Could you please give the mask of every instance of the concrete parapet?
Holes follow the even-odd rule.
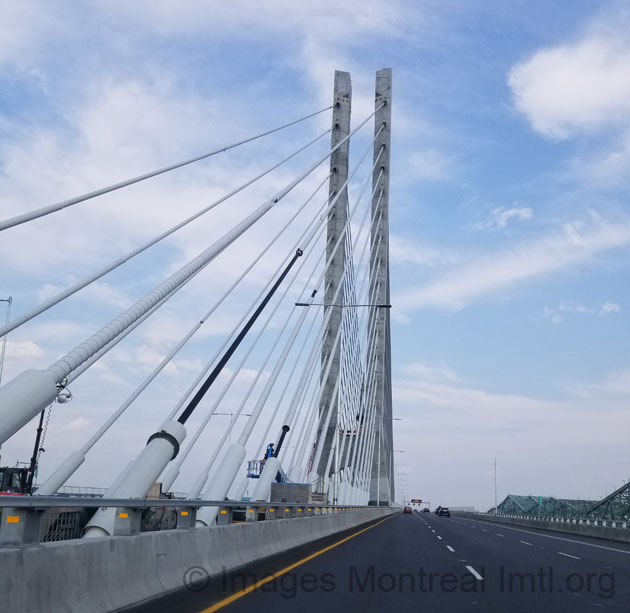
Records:
[[[331,515],[226,525],[205,528],[144,533],[136,536],[96,538],[15,547],[11,546],[0,547],[0,565],[11,572],[0,573],[0,590],[8,612],[100,612],[111,611],[183,587],[188,578],[212,577],[252,562],[366,523],[399,511],[390,507]],[[199,569],[197,575],[189,571],[195,567]]]
[[[630,542],[630,530],[626,529],[624,524],[620,523],[619,527],[610,527],[600,526],[590,522],[583,523],[579,520],[580,523],[573,523],[561,521],[557,519],[545,520],[541,520],[530,518],[496,516],[489,514],[478,514],[472,513],[458,512],[452,514],[467,518],[526,527],[543,529],[577,535],[599,538],[624,542]]]

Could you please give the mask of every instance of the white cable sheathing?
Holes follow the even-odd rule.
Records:
[[[73,205],[145,180],[171,171],[210,157],[263,137],[318,115],[333,107],[329,106],[316,112],[278,127],[229,145],[224,146],[213,151],[149,172],[91,192],[28,212],[0,222],[0,231],[13,227],[58,211]]]

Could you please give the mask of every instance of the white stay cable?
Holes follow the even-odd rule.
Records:
[[[285,384],[277,401],[272,415],[260,440],[255,457],[260,457],[263,451],[270,429],[276,418],[278,412],[291,383],[299,362],[299,359],[294,359],[291,371],[288,376]],[[313,317],[309,328],[304,337],[303,343],[298,352],[298,356],[303,355],[316,322],[316,317]]]
[[[361,420],[362,410],[361,401],[362,403],[361,393],[362,379],[359,383],[357,395],[354,402],[349,415],[344,426],[345,429],[350,429],[350,436],[343,439],[350,438],[350,443],[347,449],[345,459],[342,460],[343,467],[347,469],[345,473],[351,473],[357,452],[357,447],[359,440],[359,432],[365,420],[364,416]],[[373,300],[373,296],[366,296],[366,302],[370,304]],[[368,345],[371,343],[368,338]],[[361,319],[365,319],[364,314]],[[363,325],[359,326],[362,330]],[[366,271],[366,279],[368,271]],[[356,415],[360,416],[357,419]],[[349,475],[346,475],[346,480]]]
[[[130,327],[117,337],[111,341],[67,377],[67,384],[71,383],[87,370],[92,365],[123,339],[164,303],[169,298],[166,297],[145,314]],[[233,283],[213,309],[217,307],[225,298],[240,282],[249,272],[275,242],[275,241],[311,200],[314,195],[324,184],[328,180],[327,176],[318,187],[310,198],[302,205],[285,226],[274,238],[252,263],[246,268],[237,280]],[[252,304],[249,311],[244,315],[219,351],[219,353],[223,350],[231,338],[236,332],[247,316],[253,309],[266,290],[272,285],[273,279],[272,279]],[[195,387],[210,368],[211,364],[209,364],[194,385]],[[208,320],[209,314],[201,319]],[[278,274],[281,269],[279,267],[275,274]],[[175,412],[181,408],[181,403]],[[182,404],[186,399],[182,399]],[[187,281],[191,281],[192,277]],[[191,390],[188,395],[193,392]]]
[[[297,413],[300,414],[306,406],[306,414],[302,422],[300,432],[288,466],[291,470],[295,465],[294,461],[299,448],[301,448],[303,439],[305,435],[305,425],[307,420],[311,420],[309,411],[314,413],[318,412],[312,408],[313,406],[318,387],[315,375],[317,371],[317,358],[321,351],[321,344],[322,340],[321,331],[321,327],[316,336],[309,356],[307,362],[293,396],[291,403],[295,403],[299,408]],[[283,457],[288,448],[296,429],[292,424],[289,432],[286,446],[281,451]],[[311,401],[305,404],[304,401],[310,388],[313,383],[315,383],[314,388],[311,393]],[[297,423],[296,418],[292,422]]]
[[[233,421],[235,423],[236,418],[240,416],[246,403],[257,384],[266,366],[274,352],[286,330],[294,311],[286,318],[283,326],[276,338],[263,363],[259,369],[256,376],[250,385],[247,392],[242,399],[236,412]],[[200,493],[208,477],[210,471],[231,431],[231,427],[230,430],[226,431],[217,444],[213,453],[205,467],[200,473],[190,493],[191,498],[197,497]],[[273,318],[280,305],[282,305],[287,293],[290,288],[289,286],[277,303],[275,308],[268,318],[254,344],[258,341],[264,331]],[[209,416],[206,416],[198,430],[199,434],[203,430],[208,422]],[[319,256],[311,274],[311,278],[319,265],[324,254]],[[249,355],[249,351],[237,369],[241,369],[245,361]],[[211,412],[213,413],[222,397],[222,395],[213,406]],[[194,438],[186,451],[189,452],[196,441]],[[295,275],[291,284],[297,279],[300,270],[298,270]],[[233,376],[228,385],[234,380]],[[299,320],[296,325],[301,324]]]
[[[302,466],[307,452],[308,444],[311,438],[315,435],[314,428],[315,419],[320,411],[315,401],[318,390],[317,376],[311,376],[309,383],[309,387],[311,387],[311,382],[314,384],[308,402],[304,405],[306,409],[304,419],[298,440],[292,454],[290,462],[288,464],[291,473],[297,470],[299,471],[299,480],[303,481],[306,468]],[[313,368],[313,375],[317,372],[317,369]]]
[[[252,432],[262,410],[262,404],[255,409],[247,422],[239,439],[239,443],[244,446]],[[360,159],[357,165],[331,202],[329,206],[330,211],[339,198],[343,190],[348,184],[373,146],[373,141]],[[349,217],[329,259],[326,264],[326,268],[331,265],[332,257],[339,245],[341,240],[344,235],[354,213],[359,203],[359,199]],[[325,269],[321,278],[316,284],[316,288],[320,286],[323,280],[325,273]],[[340,284],[335,295],[334,302],[343,284]],[[311,237],[307,237],[307,241],[311,240]],[[312,234],[315,232],[315,228],[310,233]],[[380,129],[375,137],[380,133]],[[383,148],[380,149],[382,154]]]
[[[360,405],[361,399],[361,388],[363,384],[363,374],[360,366],[361,360],[361,353],[359,340],[360,332],[363,328],[363,322],[367,316],[364,311],[361,316],[361,322],[353,321],[353,329],[356,336],[354,347],[359,346],[359,354],[356,360],[354,360],[353,383],[352,389],[349,393],[348,400],[347,415],[342,415],[339,421],[343,427],[344,433],[349,427],[351,435],[349,436],[345,435],[342,440],[341,449],[339,453],[341,465],[344,469],[348,467],[352,450],[356,446],[352,443],[357,440],[359,424],[356,426],[357,430],[355,435],[352,435],[352,428],[355,427],[353,418],[361,409]],[[355,283],[352,287],[352,295],[357,301],[357,296],[361,296],[369,276],[370,269],[366,268],[357,292]],[[359,260],[363,260],[364,254],[371,237],[371,232],[364,244]],[[364,301],[370,305],[373,301],[372,297],[368,295]],[[376,227],[380,222],[382,213],[376,221]],[[350,441],[346,450],[346,442],[348,438]],[[373,217],[371,226],[374,227],[375,221]],[[376,250],[377,253],[380,243],[380,238]],[[377,209],[379,207],[375,207],[375,214]],[[375,183],[380,179],[380,175]],[[379,196],[379,201],[382,193]]]
[[[331,130],[328,130],[284,159],[269,168],[255,177],[247,181],[201,210],[126,254],[114,260],[101,269],[79,281],[27,312],[12,320],[5,326],[0,329],[0,336],[17,328],[81,290],[127,262],[133,258],[197,219],[279,167],[318,141]]]
[[[120,333],[165,296],[176,293],[185,279],[206,266],[289,193],[300,183],[320,166],[338,148],[369,120],[371,115],[351,133],[270,199],[261,205],[246,218],[213,244],[125,311],[66,355],[58,360],[47,369],[55,375],[57,383],[61,383],[65,377],[109,341]]]
[[[318,407],[324,390],[326,380],[332,364],[332,360],[338,343],[341,336],[342,327],[339,327],[325,366],[325,371],[321,379],[317,403]],[[369,180],[369,176],[364,185],[360,195],[350,214],[346,223],[329,258],[329,264],[341,242],[359,204]],[[341,277],[342,281],[338,285],[336,292],[332,299],[332,304],[336,303],[340,291],[344,284],[343,281],[345,278],[352,262],[352,257],[348,257],[346,261]],[[358,262],[362,262],[366,252],[366,247],[369,241],[372,229],[376,220],[376,212],[375,210],[370,225],[370,230],[364,243],[360,257]],[[366,206],[366,210],[360,225],[361,230],[353,246],[350,251],[351,256],[359,242],[369,210]],[[299,405],[295,399],[290,403],[288,413],[284,423],[288,423],[291,419],[291,414]],[[329,309],[322,324],[322,335],[332,314],[332,309]],[[373,167],[373,171],[378,163],[378,157]],[[292,457],[291,466],[295,466]],[[330,414],[325,421],[329,422]],[[316,465],[316,462],[311,462],[312,466]],[[332,402],[329,409],[329,413],[333,403]],[[375,188],[372,195],[374,197]],[[339,380],[338,376],[336,387]]]
[[[236,378],[269,325],[274,318],[276,313],[284,301],[287,294],[297,279],[308,258],[304,258],[290,281],[285,288],[283,293],[268,316],[248,350],[234,370],[230,378],[208,412],[206,414],[186,449],[180,455],[168,475],[174,481],[182,464],[194,446],[229,389]],[[248,391],[242,400],[234,416],[233,422],[239,417],[248,399],[286,329],[292,315],[286,318],[281,331],[277,334],[276,339],[263,364],[259,369],[255,378],[250,385]],[[227,436],[226,434],[217,447],[215,454],[208,464],[208,468],[205,472],[206,476],[218,452]],[[314,270],[318,266],[322,256],[320,256],[315,265]],[[204,486],[202,482],[198,491]],[[225,432],[228,434],[230,430]]]
[[[326,418],[326,424],[323,430],[319,432],[320,439],[317,447],[312,465],[314,468],[318,465],[325,437],[329,424],[334,402],[330,402]],[[328,362],[325,373],[322,378],[322,382],[321,393],[323,395],[324,384],[327,378],[332,362],[332,357],[335,353],[342,329],[341,325],[328,358]],[[340,283],[332,300],[333,305],[337,301],[337,297],[352,261],[352,255],[356,249],[356,245],[359,241],[360,233],[356,242],[351,251],[350,257],[346,259],[346,264],[342,276],[342,283]],[[376,219],[376,209],[373,213],[368,233],[363,245],[359,260],[359,266],[364,259],[366,252],[366,248],[373,230]],[[367,207],[360,226],[362,232],[364,227],[369,208]],[[338,374],[335,389],[337,391],[341,374],[341,369]],[[375,187],[372,194],[372,198],[377,188]],[[321,401],[321,396],[318,399],[318,406]],[[333,391],[332,399],[337,392]],[[332,309],[327,313],[330,315]]]
[[[337,332],[327,359],[326,367],[321,379],[320,390],[317,401],[319,407],[325,389],[327,380],[332,366],[333,358],[341,337],[342,327],[340,326]],[[324,424],[323,429],[318,429],[319,439],[311,465],[313,471],[318,466],[332,413],[332,408],[335,403],[330,401]],[[346,260],[345,266],[341,275],[341,281],[338,285],[331,302],[335,305],[352,260],[351,258]],[[359,241],[359,237],[364,228],[369,208],[366,207],[366,210],[360,226],[361,230],[352,251],[354,253],[355,248]],[[338,392],[340,380],[340,371],[337,376],[331,398],[335,398]],[[348,219],[348,225],[357,208],[360,198],[359,198]],[[328,309],[327,321],[331,314],[332,309]],[[339,239],[343,237],[344,232],[341,232]],[[290,407],[290,411],[294,407]]]
[[[284,261],[276,271],[268,283],[260,292],[251,304],[248,310],[244,313],[239,321],[234,327],[221,346],[217,349],[212,357],[206,363],[202,370],[193,381],[172,410],[167,417],[165,421],[170,421],[176,415],[187,400],[208,373],[216,361],[221,355],[233,336],[237,333],[243,323],[254,309],[260,300],[272,285],[276,276],[280,273],[284,265]],[[322,223],[321,208],[316,217],[311,221],[306,229],[290,251],[295,251],[295,250],[309,231],[313,223]],[[322,183],[313,194],[311,199],[319,189],[323,183]]]
[[[376,392],[376,386],[374,374],[377,364],[377,356],[374,350],[376,343],[377,336],[376,331],[376,323],[375,321],[372,330],[371,340],[369,344],[370,355],[372,363],[367,365],[368,381],[368,386],[366,396],[366,403],[363,412],[366,419],[364,420],[365,426],[359,449],[359,456],[356,468],[358,477],[360,480],[362,470],[364,470],[365,455],[374,427],[374,420],[376,409],[376,404],[374,401],[374,396]],[[378,314],[376,311],[374,319],[378,318]],[[374,293],[378,296],[378,290]],[[379,287],[380,283],[375,286]]]
[[[326,272],[331,265],[337,251],[347,235],[353,218],[362,199],[371,177],[369,176],[364,182],[356,201],[349,213],[348,217],[327,260],[326,266],[317,283],[316,288],[320,286],[324,280]],[[352,258],[345,258],[345,264],[341,276],[341,280],[331,300],[334,305],[338,298],[340,292],[344,285],[344,281],[352,262]],[[284,420],[284,424],[289,424],[293,419],[293,415],[297,408],[297,404],[291,401]],[[340,189],[332,204],[334,204],[358,168],[365,156],[364,156],[359,163],[352,174]],[[324,322],[322,324],[322,330],[325,330],[332,316],[333,309],[328,309],[326,313]],[[367,207],[360,226],[362,231],[364,225],[369,211]],[[373,166],[373,172],[376,167],[383,149],[382,147]],[[330,352],[329,361],[332,366],[332,357],[335,351],[334,349]],[[352,254],[359,241],[358,237],[352,249]],[[341,325],[338,332],[341,332]]]
[[[5,408],[0,415],[0,445],[4,442],[53,401],[59,395],[59,387],[63,387],[67,376],[135,322],[167,296],[173,296],[193,276],[207,265],[323,163],[338,148],[364,125],[374,113],[305,171],[287,185],[269,200],[261,205],[240,223],[183,267],[97,332],[88,338],[45,370],[26,370],[0,389],[0,403]]]
[[[91,192],[14,217],[4,221],[0,222],[0,231],[10,228],[55,212],[76,204],[122,188],[171,171],[229,150],[291,126],[329,110],[333,107],[331,106],[289,123],[238,142],[220,148],[205,154],[155,170]]]
[[[357,453],[358,455],[361,444],[361,439],[365,438],[359,434],[364,431],[366,424],[366,415],[365,408],[367,400],[371,391],[371,379],[367,379],[363,396],[363,405],[358,406],[360,418],[359,424],[357,426],[357,431],[356,440],[353,446],[353,452],[350,465],[352,472],[356,471]],[[377,294],[376,288],[380,286],[377,283],[369,295],[369,302],[374,300]],[[371,348],[373,342],[373,338],[368,338],[366,346]],[[374,260],[373,264],[375,270],[379,260]],[[368,363],[366,374],[371,374],[369,370],[370,366]]]
[[[232,291],[265,254],[274,243],[295,220],[325,183],[326,178],[317,188],[313,194],[298,209],[262,251],[248,266],[211,308],[189,331],[171,350],[168,354],[120,406],[101,426],[83,446],[79,451],[70,455],[74,458],[73,464],[73,473],[84,460],[85,456],[89,451],[135,400],[149,385],[207,320],[229,295]],[[58,489],[71,475],[63,468],[69,464],[67,459],[59,472],[55,471],[40,488],[40,494],[44,493],[48,495],[55,493]],[[308,232],[311,222],[304,233]],[[73,379],[77,376],[75,371]]]

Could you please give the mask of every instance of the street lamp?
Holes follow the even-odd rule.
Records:
[[[378,458],[377,462],[378,466],[377,489],[377,497],[376,506],[380,506],[380,493],[381,471],[381,437],[379,433],[378,442]],[[403,418],[390,417],[380,416],[382,417],[375,417],[374,419],[382,420],[399,421]],[[390,496],[391,494],[391,483],[390,485]]]

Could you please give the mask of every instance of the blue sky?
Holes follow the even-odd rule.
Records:
[[[409,494],[438,504],[490,506],[493,494],[492,463],[497,456],[499,492],[599,498],[629,477],[624,463],[630,379],[627,272],[630,261],[630,77],[630,13],[625,2],[358,2],[297,4],[289,1],[243,2],[4,2],[0,38],[0,180],[4,218],[224,144],[329,105],[335,68],[352,72],[355,123],[372,110],[374,72],[385,65],[393,70],[391,237],[394,397],[396,447]],[[291,133],[164,177],[3,234],[0,241],[0,294],[14,296],[16,314],[190,213],[266,166],[265,156],[285,152],[328,128],[326,115]],[[10,334],[4,381],[28,367],[45,367],[206,245],[208,233],[241,219],[241,209],[265,198],[305,163],[298,162],[252,190],[239,206],[229,207],[99,282],[96,287]],[[61,462],[70,445],[82,442],[135,386],[198,314],[201,282],[101,365],[76,383],[73,403],[55,408],[41,474]],[[177,398],[176,376],[191,376],[208,350],[199,342],[144,405],[126,416],[115,433],[116,451],[104,441],[73,482],[106,486],[150,434],[151,406]],[[247,246],[218,259],[202,282],[221,290],[252,254],[288,205],[253,234]],[[27,428],[2,448],[3,463],[29,457],[33,428]],[[235,303],[246,300],[274,268],[265,262]],[[203,338],[217,343],[234,318],[226,311]],[[353,155],[368,141],[357,139]]]

